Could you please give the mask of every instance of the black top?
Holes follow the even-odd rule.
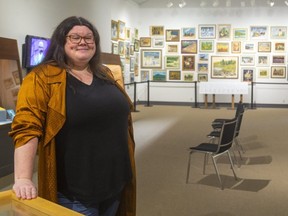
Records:
[[[124,184],[131,179],[132,174],[128,150],[128,123],[129,105],[125,97],[116,86],[100,79],[94,76],[93,81],[91,85],[86,85],[71,75],[67,75],[66,102],[66,121],[56,138],[57,172],[58,191],[69,197],[69,196],[88,201],[92,200],[98,202],[114,196],[123,188]]]

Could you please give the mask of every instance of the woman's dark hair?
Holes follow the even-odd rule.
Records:
[[[100,38],[99,34],[96,28],[87,20],[81,17],[71,16],[62,21],[56,28],[53,33],[51,38],[51,42],[45,57],[42,64],[51,64],[56,65],[62,68],[69,68],[68,61],[64,48],[66,41],[66,37],[69,31],[75,26],[85,26],[90,29],[93,33],[96,47],[96,51],[94,55],[89,62],[89,67],[93,74],[102,79],[106,79],[111,80],[111,78],[107,75],[101,62],[101,57]]]

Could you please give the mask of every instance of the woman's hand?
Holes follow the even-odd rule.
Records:
[[[36,187],[33,182],[33,181],[29,179],[25,179],[21,178],[23,179],[17,179],[16,178],[15,183],[13,186],[13,190],[18,198],[23,199],[33,199],[37,197],[37,191]]]

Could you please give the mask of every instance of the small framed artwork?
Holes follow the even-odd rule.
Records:
[[[249,83],[253,81],[254,74],[255,72],[255,68],[241,68],[242,80],[244,82],[249,82]]]
[[[197,78],[198,82],[208,82],[208,74],[203,74],[199,73],[198,76],[198,80]]]
[[[138,39],[139,37],[139,30],[136,28],[134,28],[134,35],[135,39]]]
[[[238,56],[211,56],[211,78],[214,79],[237,79],[238,77]]]
[[[273,55],[272,58],[272,64],[281,65],[285,65],[286,61],[285,55]]]
[[[267,26],[250,26],[250,39],[254,39],[259,40],[259,39],[263,40],[268,39],[269,31],[269,27]]]
[[[172,69],[179,69],[180,67],[180,56],[178,55],[171,56],[169,55],[170,56],[166,56],[164,57],[165,63],[165,68]]]
[[[128,74],[130,75],[130,82],[133,83],[134,83],[135,79],[135,74],[133,73]]]
[[[140,44],[140,40],[136,39],[134,41],[134,50],[135,52],[139,52]]]
[[[208,65],[209,67],[208,63],[198,63],[198,72],[207,73],[208,73]]]
[[[167,71],[165,70],[153,70],[152,73],[152,80],[155,81],[166,81],[167,79]]]
[[[155,48],[163,48],[164,46],[164,39],[162,38],[153,38],[152,41],[152,46]]]
[[[140,73],[140,78],[141,82],[147,81],[150,80],[150,70],[141,70]]]
[[[241,41],[232,41],[231,44],[231,53],[241,53]]]
[[[118,43],[116,43],[112,42],[112,54],[114,54],[118,55],[119,53]]]
[[[127,27],[125,29],[125,39],[129,41],[130,41],[132,37],[131,34],[132,36],[131,29],[132,28]]]
[[[200,26],[199,24],[199,39],[215,39],[216,37],[216,25],[214,24],[209,25],[205,24],[201,24]]]
[[[181,40],[181,53],[187,53],[196,54],[197,52],[197,40]]]
[[[258,55],[257,58],[257,62],[256,60],[257,66],[269,66],[270,64],[270,56],[268,55]]]
[[[134,49],[135,51],[134,44],[130,44],[130,55],[132,55],[133,57],[134,53]]]
[[[236,40],[247,40],[248,36],[248,29],[246,28],[233,28],[233,39]]]
[[[258,52],[271,52],[271,42],[267,42],[261,41],[262,42],[258,42]]]
[[[216,52],[219,53],[229,53],[229,46],[230,48],[229,44],[230,46],[229,42],[216,42]]]
[[[209,61],[209,54],[203,53],[202,55],[202,53],[198,55],[199,59],[198,57],[199,64],[200,63],[204,62],[205,63]]]
[[[180,30],[178,29],[166,29],[166,42],[179,42],[180,40]]]
[[[168,43],[170,44],[166,44],[166,53],[170,54],[174,54],[179,53],[179,45],[177,44],[172,44]]]
[[[130,72],[134,72],[135,58],[134,57],[130,57]]]
[[[192,39],[196,39],[196,28],[194,27],[183,27],[185,28],[181,28],[181,35],[182,39],[189,39],[187,40]]]
[[[118,22],[114,20],[111,20],[111,40],[117,41],[118,39]]]
[[[179,70],[170,70],[169,73],[169,80],[174,80],[178,81],[181,80],[181,71]]]
[[[124,41],[118,41],[118,53],[120,56],[124,56],[125,54],[125,46]]]
[[[240,64],[243,65],[248,66],[255,65],[255,56],[253,55],[243,55],[240,57],[241,61],[240,59]]]
[[[268,67],[257,67],[257,72],[256,70],[257,74],[257,78],[264,79],[262,78],[266,79],[269,78],[270,68]]]
[[[140,37],[140,47],[151,47],[151,37]]]
[[[286,66],[272,66],[271,69],[271,78],[286,78]]]
[[[190,70],[188,71],[195,71],[195,55],[182,55],[182,70],[186,71]]]
[[[125,52],[125,56],[128,60],[130,57],[130,42],[125,41],[124,43],[125,49],[124,48]]]
[[[162,51],[161,49],[157,49],[151,50],[153,49],[142,49],[141,52],[141,68],[162,68]]]
[[[164,26],[150,26],[150,36],[163,36],[164,38]]]
[[[286,48],[286,43],[284,41],[282,42],[277,41],[273,43],[273,51],[276,52],[285,52]]]
[[[118,20],[118,39],[123,40],[125,40],[126,35],[125,26],[125,22],[124,22],[120,20]]]
[[[271,26],[270,29],[270,38],[273,39],[287,39],[287,27],[285,26]]]
[[[21,83],[19,74],[18,70],[14,71],[13,70],[12,74],[14,81],[16,85],[20,85],[20,83]]]
[[[214,40],[199,40],[199,51],[202,52],[214,52]]]
[[[253,42],[244,41],[243,44],[243,53],[255,53],[256,51],[256,44]]]
[[[190,72],[182,72],[182,80],[188,82],[193,82],[194,80],[194,73]]]
[[[218,40],[230,40],[231,38],[231,25],[229,24],[219,24],[218,27],[218,34],[217,36]]]

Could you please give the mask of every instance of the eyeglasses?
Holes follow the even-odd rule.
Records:
[[[75,44],[79,44],[80,43],[83,38],[85,42],[85,43],[89,44],[93,44],[95,41],[95,40],[93,35],[90,35],[83,37],[77,34],[73,34],[65,36],[68,37],[71,43]]]

